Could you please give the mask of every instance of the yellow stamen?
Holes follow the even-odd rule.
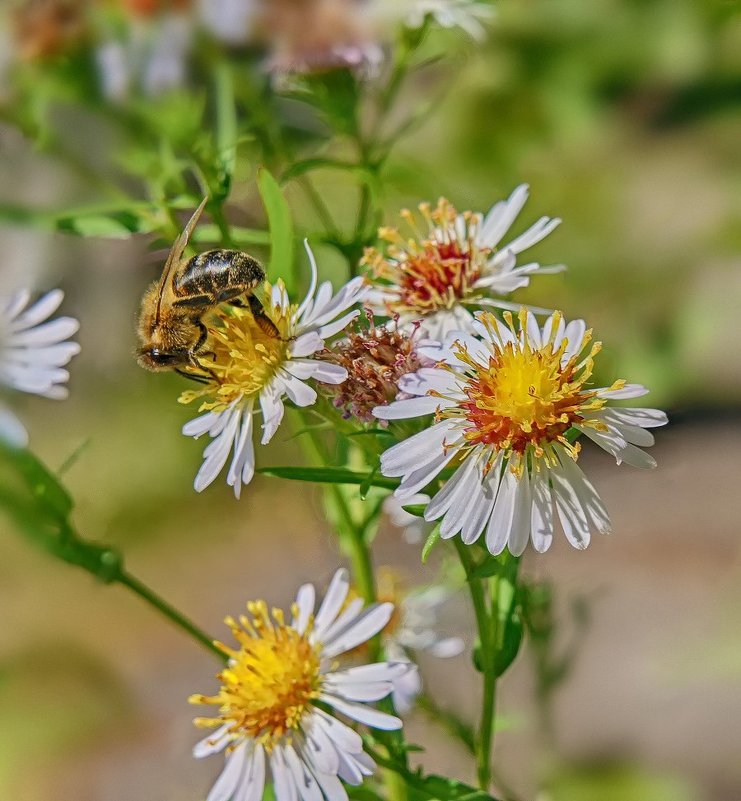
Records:
[[[230,658],[229,666],[217,676],[223,685],[215,696],[194,695],[188,700],[195,704],[212,704],[219,707],[219,714],[213,718],[198,718],[195,725],[207,727],[218,727],[228,723],[232,735],[249,737],[259,741],[270,751],[280,740],[298,729],[311,704],[321,691],[319,648],[308,640],[311,624],[303,634],[286,624],[282,610],[274,609],[269,614],[267,605],[262,601],[247,604],[252,618],[241,616],[239,625],[233,618],[225,619],[239,645],[239,650],[223,648]]]
[[[208,324],[209,336],[206,355],[201,357],[202,364],[211,373],[209,382],[200,390],[189,390],[182,393],[178,402],[189,403],[196,399],[205,399],[199,410],[222,411],[238,398],[246,398],[258,394],[273,377],[280,366],[286,361],[288,344],[291,336],[291,322],[296,306],[290,306],[284,310],[271,302],[271,287],[266,281],[258,295],[265,314],[277,329],[277,334],[260,326],[249,308],[223,305],[217,308]]]

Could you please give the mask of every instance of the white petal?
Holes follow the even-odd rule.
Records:
[[[555,498],[556,507],[562,527],[567,538],[571,545],[578,549],[584,549],[588,546],[590,539],[590,532],[588,520],[577,493],[571,485],[566,474],[558,467],[553,467],[550,472]]]
[[[0,405],[0,439],[7,445],[17,448],[23,448],[27,446],[28,442],[28,435],[26,430],[18,418],[8,409]]]
[[[520,184],[512,193],[506,201],[500,201],[491,208],[485,217],[480,232],[479,239],[481,243],[489,247],[495,247],[515,220],[528,198],[528,188],[527,184]]]
[[[346,569],[342,568],[337,570],[333,576],[323,600],[315,617],[314,626],[312,630],[313,640],[321,641],[325,631],[336,618],[343,606],[349,590],[349,576]]]
[[[207,801],[230,801],[237,787],[239,781],[243,774],[247,753],[247,746],[243,743],[236,747],[235,750],[228,754],[225,761],[225,766],[207,797]]]
[[[420,465],[424,460],[429,461],[437,457],[442,451],[444,442],[450,435],[454,426],[452,422],[447,420],[436,424],[391,447],[381,455],[381,468],[384,476],[400,476],[412,471]]]
[[[388,404],[375,407],[372,412],[376,418],[387,420],[413,418],[435,413],[439,410],[449,408],[456,405],[455,401],[432,396],[423,396],[392,402]]]
[[[233,487],[235,495],[239,500],[242,485],[247,485],[253,479],[255,466],[254,449],[252,438],[253,423],[252,406],[251,402],[245,409],[242,416],[242,426],[234,445],[234,456],[227,477],[227,484]]]
[[[38,300],[22,314],[14,319],[10,327],[12,331],[18,331],[30,328],[37,325],[48,318],[58,309],[62,302],[64,297],[64,292],[58,288],[49,292]]]
[[[610,518],[602,500],[594,487],[580,468],[567,454],[562,454],[561,459],[561,468],[577,495],[582,507],[587,514],[593,526],[602,534],[609,534],[611,530]]]
[[[13,347],[24,346],[44,346],[58,343],[75,334],[79,328],[79,323],[76,319],[68,317],[60,317],[33,328],[12,333],[10,343]]]
[[[430,390],[445,394],[452,392],[460,392],[455,375],[449,370],[431,367],[433,368],[421,368],[417,372],[404,375],[398,380],[398,388],[402,392],[417,396],[426,396]]]
[[[629,399],[639,397],[648,394],[649,390],[642,385],[638,384],[626,384],[623,388],[612,390],[608,387],[599,388],[595,390],[599,397],[613,399]]]
[[[417,493],[429,484],[445,467],[457,454],[456,449],[452,447],[447,452],[442,450],[437,458],[421,467],[404,476],[399,486],[395,491],[395,496],[400,500],[410,497]]]
[[[524,551],[530,538],[532,509],[532,499],[530,479],[526,466],[523,475],[519,478],[514,512],[509,539],[509,549],[513,556],[519,557]]]
[[[227,723],[208,735],[194,746],[193,751],[193,756],[197,758],[202,758],[222,751],[232,740],[230,733],[230,724]]]
[[[284,370],[280,370],[279,375],[284,384],[285,393],[292,402],[300,407],[305,407],[313,404],[317,398],[317,394],[315,390],[300,380],[291,375]]]
[[[451,477],[447,480],[443,487],[432,499],[425,510],[424,517],[428,522],[438,519],[441,515],[446,513],[457,497],[463,494],[467,494],[469,490],[469,483],[473,483],[478,475],[476,455],[472,453],[455,471]]]
[[[271,440],[278,428],[284,416],[284,404],[272,383],[264,388],[260,395],[260,405],[263,417],[262,430],[263,428],[263,435],[261,439],[261,444],[265,445]]]
[[[300,635],[304,633],[310,617],[314,610],[315,604],[315,589],[312,584],[308,583],[301,586],[298,591],[296,597],[297,615],[293,617],[292,627],[297,630]]]
[[[395,730],[401,728],[403,724],[399,718],[361,704],[355,704],[347,702],[333,696],[326,695],[322,693],[320,698],[339,712],[358,722],[371,727],[384,730]]]
[[[517,478],[506,464],[502,476],[493,510],[486,530],[486,544],[489,551],[494,555],[500,554],[506,546],[510,533],[517,497],[518,483]]]
[[[515,253],[519,253],[533,246],[549,235],[562,221],[558,218],[551,218],[543,216],[522,234],[507,244],[506,248]]]
[[[393,611],[393,603],[381,603],[370,606],[343,630],[333,637],[331,641],[324,643],[323,655],[329,658],[336,656],[357,646],[373,637],[387,625]]]
[[[245,771],[245,775],[240,788],[232,801],[261,801],[265,787],[266,760],[263,745],[256,744],[253,753],[252,758]]]
[[[438,658],[450,658],[461,654],[465,647],[464,641],[458,637],[449,637],[439,640],[427,649],[427,652]]]
[[[289,346],[288,352],[291,359],[303,357],[313,354],[324,347],[324,341],[315,330],[299,335]]]
[[[531,479],[532,502],[531,534],[533,546],[537,552],[542,553],[548,550],[552,542],[553,536],[553,502],[546,472],[543,470],[533,472]]]
[[[274,790],[276,801],[298,801],[298,790],[294,783],[293,778],[287,766],[283,752],[283,747],[280,746],[275,748],[270,756],[270,766],[274,784]]]
[[[319,719],[318,723],[336,746],[344,751],[351,753],[357,753],[362,751],[363,745],[362,739],[358,733],[341,721],[333,717],[321,709],[315,709],[314,714]]]
[[[349,324],[351,322],[359,316],[360,312],[359,310],[354,310],[335,321],[321,326],[318,331],[319,335],[324,339],[328,339],[340,331],[344,330]]]
[[[323,637],[324,641],[329,641],[353,621],[363,611],[364,602],[362,598],[355,598],[345,604],[345,607],[341,613],[329,627],[325,631]]]
[[[594,413],[594,417],[603,419],[609,423],[615,423],[628,424],[645,428],[659,427],[668,424],[668,419],[666,413],[658,409],[646,408],[622,408],[610,407]]]
[[[323,801],[322,793],[313,776],[299,758],[292,746],[288,745],[283,748],[287,764],[302,801]]]

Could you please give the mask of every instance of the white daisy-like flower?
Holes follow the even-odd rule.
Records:
[[[283,420],[285,398],[301,408],[315,404],[317,392],[305,382],[309,379],[330,384],[340,384],[348,376],[345,368],[311,357],[325,347],[325,340],[340,332],[360,313],[359,309],[347,311],[363,300],[367,288],[362,277],[354,278],[334,294],[330,281],[317,286],[317,267],[312,251],[306,242],[306,248],[311,266],[311,283],[308,293],[299,306],[291,304],[282,280],[272,286],[266,281],[257,295],[262,304],[264,317],[255,317],[249,307],[221,306],[209,326],[209,348],[213,360],[208,362],[210,377],[201,389],[182,393],[180,403],[206,398],[199,409],[206,413],[184,425],[183,434],[197,438],[207,433],[213,439],[204,452],[204,462],[195,479],[194,488],[200,492],[215,480],[234,450],[226,481],[239,499],[242,486],[253,480],[255,460],[252,438],[253,420],[258,405],[262,415],[262,445],[269,442]]]
[[[486,26],[494,17],[494,10],[490,4],[473,0],[411,0],[400,5],[406,12],[404,21],[407,27],[414,29],[421,27],[429,16],[438,26],[445,28],[460,28],[475,40],[483,40],[486,36],[487,31]]]
[[[7,297],[0,297],[0,386],[57,400],[66,398],[69,393],[65,384],[70,376],[65,366],[80,350],[79,343],[66,341],[79,330],[79,321],[70,317],[50,318],[62,303],[65,294],[59,289],[52,290],[30,306],[31,292],[25,289]],[[26,429],[9,409],[0,406],[0,438],[15,446],[24,447],[28,440]]]
[[[588,545],[592,528],[607,534],[610,530],[609,516],[597,492],[577,464],[580,447],[571,434],[583,433],[621,462],[642,468],[655,467],[655,460],[637,446],[651,446],[655,440],[647,429],[667,423],[666,413],[653,408],[609,408],[610,400],[640,397],[648,392],[643,386],[617,381],[610,387],[589,388],[594,358],[602,346],[595,342],[585,354],[592,333],[581,319],[565,324],[560,313],[552,313],[541,329],[532,313],[522,309],[517,327],[509,312],[505,312],[506,326],[488,312],[478,312],[474,334],[454,333],[438,349],[438,367],[422,369],[402,379],[402,389],[416,397],[378,408],[374,413],[386,421],[435,414],[434,424],[383,453],[380,466],[385,476],[403,477],[395,496],[403,502],[435,480],[451,461],[455,463],[454,471],[426,508],[426,520],[441,519],[440,534],[444,539],[460,534],[466,545],[475,542],[483,533],[490,553],[499,554],[507,546],[512,554],[520,556],[531,538],[536,551],[543,552],[551,545],[554,528],[553,505],[569,543],[581,550]]]
[[[461,214],[443,197],[434,209],[427,204],[419,205],[423,225],[419,226],[411,212],[404,210],[401,215],[414,232],[414,238],[406,238],[395,228],[380,228],[379,237],[387,243],[383,250],[371,248],[366,253],[362,262],[369,267],[373,276],[373,287],[368,299],[376,313],[396,317],[403,326],[419,321],[425,335],[440,342],[453,331],[473,332],[474,310],[487,306],[517,311],[522,304],[514,304],[502,297],[529,284],[532,275],[560,272],[566,268],[563,264],[543,266],[536,262],[517,265],[517,256],[549,235],[560,223],[560,219],[543,216],[523,233],[506,244],[500,244],[528,198],[528,186],[523,184],[516,188],[508,199],[496,203],[486,215],[467,211]]]
[[[381,569],[378,576],[378,598],[393,603],[395,612],[381,633],[382,642],[387,658],[398,663],[407,663],[409,670],[393,679],[392,701],[398,714],[407,714],[413,707],[416,699],[422,689],[422,679],[413,658],[422,651],[438,658],[448,658],[459,655],[465,649],[462,638],[444,636],[438,630],[438,615],[441,607],[450,597],[450,592],[444,586],[436,585],[405,590],[393,571]]]
[[[226,750],[226,764],[206,801],[261,801],[269,770],[277,801],[346,801],[347,793],[339,779],[356,786],[374,772],[375,762],[364,752],[361,735],[334,715],[338,714],[355,722],[383,730],[400,729],[402,720],[367,705],[390,695],[394,681],[409,670],[408,664],[387,662],[339,668],[338,657],[372,639],[388,622],[394,609],[390,602],[366,606],[358,598],[346,603],[349,587],[347,571],[341,569],[336,573],[315,615],[315,589],[310,583],[299,588],[289,624],[281,609],[269,611],[263,600],[246,605],[252,618],[241,616],[239,622],[226,618],[238,646],[234,649],[218,643],[229,663],[219,676],[220,691],[212,697],[195,695],[190,702],[218,706],[217,717],[196,720],[197,725],[217,729],[194,748],[196,758]]]

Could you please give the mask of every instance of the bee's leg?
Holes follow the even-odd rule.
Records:
[[[259,300],[253,293],[248,296],[249,307],[256,323],[265,334],[276,338],[280,338],[280,332],[273,322],[266,314],[262,305]]]
[[[210,383],[210,379],[205,375],[199,375],[192,373],[190,373],[182,369],[176,368],[175,372],[193,381],[204,384]]]

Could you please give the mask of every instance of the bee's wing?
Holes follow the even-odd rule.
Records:
[[[188,244],[190,237],[198,222],[208,200],[206,196],[197,208],[181,233],[174,242],[169,252],[160,280],[158,298],[158,316],[159,314],[159,308],[163,295],[171,291],[172,285],[177,267],[179,266],[184,251]]]

